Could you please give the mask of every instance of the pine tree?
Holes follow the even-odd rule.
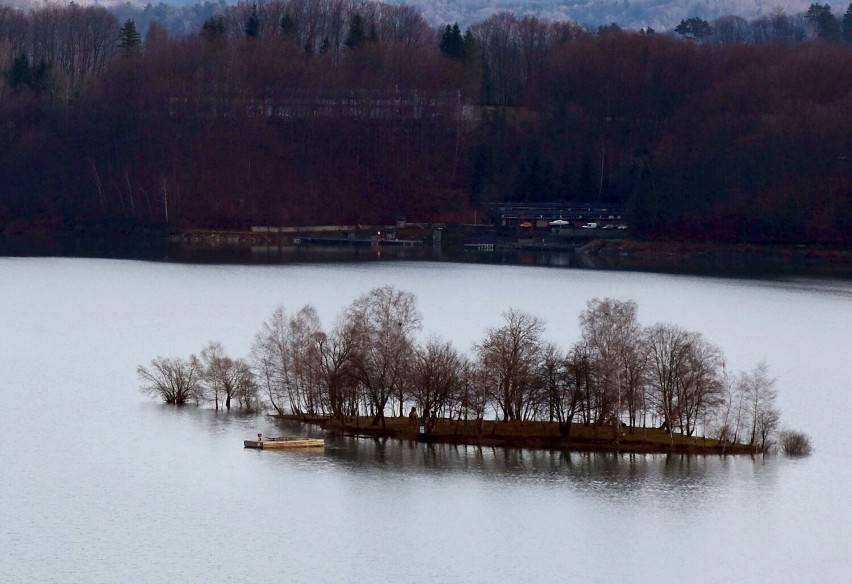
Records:
[[[848,43],[852,43],[852,3],[850,3],[843,17],[842,22],[842,37],[844,41]]]
[[[705,20],[697,16],[682,20],[678,26],[673,31],[685,38],[700,40],[712,34],[712,26]]]
[[[141,36],[137,30],[133,19],[127,19],[119,31],[119,47],[123,56],[128,57],[134,57],[140,54],[142,45]]]
[[[202,36],[209,40],[214,40],[224,38],[226,30],[224,18],[220,15],[218,16],[213,16],[204,21],[202,28]]]
[[[296,39],[298,35],[298,26],[295,20],[291,17],[289,13],[285,13],[281,20],[280,25],[281,34],[285,39],[292,40]]]
[[[344,45],[351,49],[355,49],[363,43],[366,37],[364,30],[364,24],[363,19],[359,13],[354,13],[350,22],[348,35]]]
[[[439,46],[440,51],[446,56],[452,59],[465,59],[465,42],[457,23],[452,26],[447,25],[443,33]]]
[[[831,11],[831,6],[827,3],[822,5],[818,3],[812,3],[809,7],[805,15],[805,19],[810,23],[814,30],[816,37],[825,40],[839,40],[841,36],[841,31],[840,24]]]
[[[247,38],[255,38],[259,36],[260,28],[259,19],[257,13],[257,5],[253,3],[252,8],[250,16],[245,25],[245,34]]]
[[[22,53],[14,59],[11,69],[8,74],[9,84],[13,89],[17,89],[23,86],[29,86],[31,82],[31,71],[28,56],[24,53]]]

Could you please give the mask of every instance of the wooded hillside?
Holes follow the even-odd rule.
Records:
[[[852,45],[842,41],[706,42],[608,27],[592,32],[574,24],[501,13],[462,32],[457,27],[435,30],[411,7],[342,1],[307,3],[292,1],[237,6],[209,19],[196,34],[176,39],[154,23],[142,39],[131,21],[120,23],[102,7],[49,6],[27,13],[0,7],[0,231],[63,230],[106,221],[180,228],[387,222],[401,216],[420,221],[453,221],[485,201],[599,201],[623,203],[638,235],[733,241],[851,243],[852,227]]]

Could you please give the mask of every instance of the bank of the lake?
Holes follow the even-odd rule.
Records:
[[[327,416],[286,415],[274,417],[293,422],[318,426],[331,433],[341,433],[348,436],[382,438],[422,442],[477,446],[591,452],[664,454],[669,453],[698,455],[759,454],[759,448],[745,444],[734,444],[700,436],[686,436],[676,431],[671,437],[664,429],[623,426],[618,438],[614,426],[571,423],[567,434],[563,436],[558,422],[538,421],[456,420],[440,419],[431,431],[423,432],[420,425],[402,417],[386,417],[384,423],[374,424],[371,417],[348,417],[338,421]]]
[[[747,244],[707,241],[667,241],[635,239],[630,232],[574,229],[570,234],[543,233],[534,238],[521,237],[514,231],[500,230],[484,225],[409,225],[398,230],[393,226],[357,226],[351,231],[341,231],[342,226],[333,226],[335,231],[256,232],[249,229],[195,229],[173,232],[129,226],[112,226],[55,233],[40,231],[0,235],[0,256],[23,257],[68,257],[134,259],[186,263],[269,264],[330,262],[415,260],[493,264],[508,264],[668,273],[707,274],[729,276],[825,276],[843,278],[852,278],[852,248],[845,246]],[[391,231],[395,240],[378,239],[378,231]],[[440,244],[435,243],[434,236],[439,226],[442,234]]]
[[[683,266],[700,266],[713,267],[722,274],[727,270],[740,273],[745,270],[764,270],[796,274],[821,274],[839,276],[852,276],[852,249],[845,247],[834,247],[810,245],[765,245],[706,241],[671,241],[624,239],[620,240],[606,239],[596,239],[579,247],[577,252],[607,260],[622,259],[632,261],[635,265],[661,268]]]

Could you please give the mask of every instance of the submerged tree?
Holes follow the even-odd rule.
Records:
[[[780,446],[783,453],[789,456],[806,456],[812,453],[812,447],[810,439],[808,435],[804,433],[792,430],[783,430],[779,436]]]
[[[220,342],[211,342],[202,350],[200,360],[202,371],[202,379],[205,398],[214,401],[215,409],[219,411],[220,401],[227,411],[231,409],[232,400],[237,400],[243,409],[254,409],[257,402],[257,387],[254,375],[248,363],[242,359],[232,359],[226,355]]]
[[[750,371],[741,373],[739,380],[739,389],[745,401],[747,414],[749,418],[750,428],[748,444],[764,451],[771,445],[770,436],[778,427],[780,416],[775,403],[777,398],[776,379],[769,377],[768,368],[765,362],[761,362]]]
[[[144,393],[153,397],[161,397],[166,404],[184,405],[190,401],[199,402],[203,396],[202,378],[203,369],[196,357],[192,356],[187,359],[158,357],[152,360],[150,369],[141,365],[137,367],[137,374],[142,384],[139,389]]]

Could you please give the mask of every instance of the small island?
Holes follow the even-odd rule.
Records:
[[[174,405],[208,402],[217,410],[236,408],[322,426],[326,430],[350,435],[491,446],[622,452],[673,452],[693,454],[757,454],[780,450],[793,455],[810,453],[810,439],[803,433],[781,429],[776,384],[764,362],[734,375],[726,371],[724,353],[701,334],[667,322],[641,326],[635,301],[592,298],[579,316],[579,339],[566,350],[544,337],[545,322],[537,316],[512,308],[503,313],[504,325],[487,329],[468,355],[437,336],[419,337],[423,322],[412,293],[386,285],[363,294],[340,314],[333,329],[324,331],[316,310],[309,304],[291,316],[280,306],[260,328],[248,357],[232,359],[218,342],[210,342],[197,357],[153,359],[149,367],[137,367],[142,391]]]
[[[331,433],[339,433],[349,436],[416,441],[431,444],[438,443],[490,447],[542,449],[572,451],[642,453],[670,453],[703,455],[716,454],[757,454],[763,452],[759,447],[742,443],[730,443],[719,439],[702,436],[685,436],[679,433],[670,436],[663,428],[631,428],[623,425],[616,437],[615,427],[604,427],[574,422],[565,436],[558,422],[536,421],[465,420],[437,419],[429,433],[424,432],[426,427],[414,425],[410,418],[386,418],[385,429],[372,425],[369,417],[347,418],[339,422],[328,416],[284,415],[281,419],[319,426]]]

